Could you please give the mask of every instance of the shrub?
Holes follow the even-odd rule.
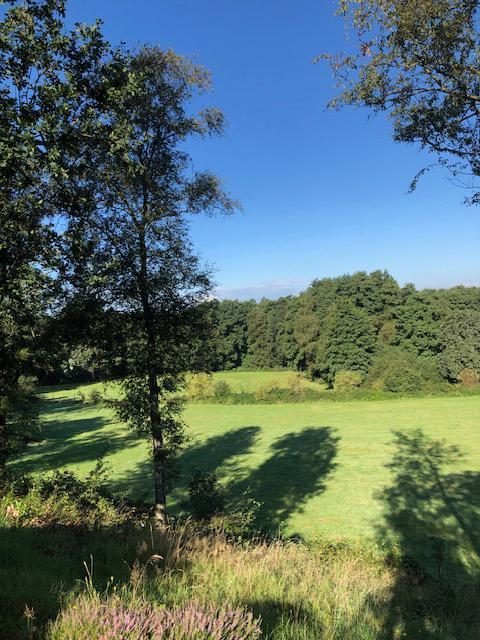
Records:
[[[16,472],[7,466],[6,468],[0,469],[0,493],[4,495],[8,494],[15,498],[24,497],[31,491],[34,485],[34,480],[31,475]]]
[[[361,373],[357,371],[347,370],[340,370],[335,374],[334,383],[334,390],[344,392],[358,387],[362,384],[363,378]]]
[[[472,388],[478,385],[480,381],[479,373],[472,369],[466,368],[460,371],[457,375],[458,380],[464,387],[468,388]]]
[[[188,486],[189,500],[188,506],[193,517],[197,520],[207,521],[224,510],[224,489],[219,485],[216,473],[196,470]]]
[[[80,391],[78,393],[80,400],[83,404],[97,404],[101,403],[104,399],[101,393],[98,389],[93,389],[87,393]]]
[[[288,377],[287,381],[287,385],[288,389],[292,391],[294,395],[299,396],[305,396],[306,387],[306,381],[303,375],[299,373],[295,373]]]
[[[277,380],[273,380],[268,383],[258,388],[255,392],[254,396],[257,401],[272,401],[280,399],[283,396],[282,391],[284,391]]]
[[[221,380],[216,382],[214,386],[214,396],[216,400],[222,400],[228,398],[232,395],[232,391],[230,385],[226,382]]]
[[[104,487],[107,472],[104,463],[100,460],[85,479],[80,479],[72,472],[64,470],[31,481],[27,476],[21,484],[19,480],[13,481],[4,490],[4,494],[0,501],[0,512],[6,514],[5,523],[10,526],[33,526],[70,525],[90,529],[95,529],[106,526],[114,526],[126,524],[132,518],[133,510],[109,496]]]
[[[419,372],[412,368],[398,368],[387,372],[383,379],[383,390],[396,393],[401,392],[411,392],[421,390],[424,386],[422,377]]]
[[[147,603],[132,603],[129,607],[115,596],[104,602],[96,594],[78,598],[73,604],[60,614],[47,633],[47,640],[143,640],[147,638],[159,640],[255,640],[262,636],[259,621],[249,612],[224,606],[220,607],[191,602],[171,610],[156,608]]]
[[[210,398],[214,396],[214,386],[212,376],[206,373],[193,374],[188,384],[187,391],[187,397],[191,400],[202,400]]]
[[[89,403],[92,404],[98,404],[103,401],[102,395],[99,390],[93,389],[90,393],[88,397],[89,399]]]
[[[418,357],[397,347],[385,347],[376,356],[367,377],[367,383],[372,389],[388,391],[393,393],[430,391],[441,386],[442,382],[436,362],[432,358]]]
[[[263,503],[244,492],[238,501],[234,504],[228,506],[225,513],[214,516],[211,521],[211,530],[238,541],[247,538],[255,537],[258,533],[257,521],[259,512]]]

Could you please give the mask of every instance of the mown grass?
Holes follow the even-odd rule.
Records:
[[[385,509],[380,493],[390,482],[392,474],[387,465],[395,454],[394,432],[421,429],[426,435],[458,445],[465,452],[465,457],[448,464],[452,472],[477,472],[480,468],[480,435],[478,431],[480,396],[453,398],[406,398],[390,401],[264,405],[227,405],[193,404],[187,407],[186,416],[194,441],[181,457],[180,464],[183,475],[172,494],[170,503],[174,513],[179,511],[189,473],[195,468],[215,470],[224,484],[228,485],[227,494],[234,500],[246,492],[263,503],[259,525],[310,539],[316,538],[361,540],[375,535]],[[115,421],[111,411],[101,405],[85,405],[78,401],[78,389],[56,389],[44,395],[43,414],[43,441],[30,447],[14,467],[37,473],[65,467],[87,473],[99,456],[104,455],[111,468],[111,488],[136,499],[151,500],[151,478],[147,444]],[[243,378],[249,375],[258,376],[252,373],[238,373]]]

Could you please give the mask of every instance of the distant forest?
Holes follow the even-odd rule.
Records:
[[[213,368],[218,370],[238,368],[290,368],[304,372],[313,378],[321,378],[332,387],[339,372],[356,372],[356,376],[350,376],[353,384],[368,384],[389,390],[413,390],[440,380],[473,384],[477,382],[480,369],[480,288],[459,286],[448,289],[429,289],[417,291],[412,283],[401,287],[387,271],[376,271],[369,274],[364,272],[313,281],[307,290],[296,296],[283,297],[276,300],[246,301],[223,300],[210,303],[214,318],[216,355]]]
[[[313,379],[321,379],[330,387],[350,387],[363,386],[390,391],[417,391],[448,382],[472,386],[479,382],[480,366],[480,288],[459,286],[448,289],[429,289],[417,291],[412,283],[401,287],[386,270],[316,280],[302,293],[273,300],[264,299],[260,301],[212,300],[200,304],[195,313],[173,327],[165,321],[169,331],[177,332],[182,342],[195,319],[194,340],[190,340],[188,353],[183,356],[191,370],[274,369],[286,368],[299,371]],[[95,309],[90,300],[88,310],[79,299],[70,302],[59,315],[46,324],[43,341],[48,365],[38,376],[45,381],[113,378],[123,376],[129,350],[135,347],[135,332],[127,314],[105,310],[102,303]]]

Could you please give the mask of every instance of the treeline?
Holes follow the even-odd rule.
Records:
[[[316,280],[302,294],[272,300],[250,301],[225,300],[209,302],[214,331],[211,367],[215,370],[232,369],[239,367],[257,369],[289,368],[304,372],[310,377],[322,379],[330,386],[369,384],[374,387],[394,391],[416,390],[443,380],[452,383],[460,381],[468,385],[478,382],[480,370],[480,288],[459,286],[448,289],[430,289],[418,291],[410,283],[401,288],[394,278],[384,270],[370,273],[360,272],[335,278]]]
[[[448,289],[430,289],[418,291],[410,283],[402,287],[385,270],[368,273],[363,272],[315,281],[300,295],[260,301],[214,300],[203,303],[162,323],[162,334],[175,349],[163,352],[163,361],[173,357],[189,370],[274,369],[285,368],[298,371],[313,379],[322,379],[328,386],[343,389],[360,386],[389,391],[416,391],[433,387],[442,383],[461,383],[471,387],[480,381],[480,288],[459,286]],[[57,315],[44,316],[36,332],[37,350],[42,352],[37,377],[44,383],[122,378],[130,368],[129,360],[138,340],[137,323],[130,313],[112,310],[105,311],[101,301],[78,297],[70,301]]]

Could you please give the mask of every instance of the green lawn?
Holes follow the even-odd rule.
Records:
[[[478,524],[473,515],[480,506],[480,396],[467,397],[408,398],[385,401],[326,402],[266,405],[230,405],[196,404],[186,407],[186,418],[194,438],[193,445],[182,455],[181,464],[184,472],[195,468],[216,469],[223,482],[227,483],[230,498],[240,498],[245,492],[264,503],[260,513],[261,524],[275,530],[285,523],[287,532],[309,538],[319,537],[361,539],[377,534],[384,521],[401,536],[403,524],[413,514],[412,528],[428,525],[434,534],[456,536],[458,526],[471,530]],[[43,472],[66,467],[86,473],[103,453],[112,469],[112,488],[133,497],[151,499],[151,477],[146,444],[115,421],[110,410],[98,405],[81,404],[77,389],[57,389],[44,394],[43,409],[43,441],[31,447],[15,466],[34,472]],[[268,376],[277,378],[285,373],[233,373],[220,374],[239,388],[249,389]],[[435,439],[444,439],[460,448],[465,456],[457,461],[450,452],[430,450],[415,429]],[[176,509],[184,492],[185,476],[171,497],[171,505]],[[395,430],[408,435],[401,443],[393,444]],[[438,507],[438,499],[446,504]]]
[[[221,380],[227,382],[234,393],[238,393],[242,392],[251,393],[255,392],[258,388],[270,384],[275,384],[281,388],[287,388],[296,374],[290,371],[225,371],[213,373],[213,378],[215,382]],[[325,387],[317,383],[306,380],[301,380],[306,388],[322,389]]]

